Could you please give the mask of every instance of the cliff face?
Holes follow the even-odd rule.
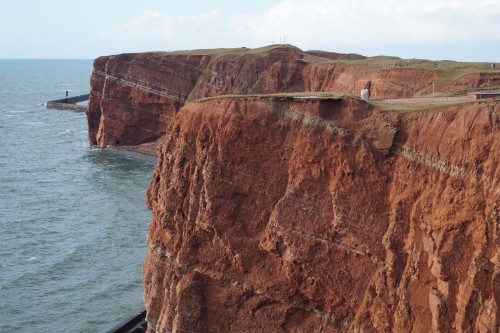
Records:
[[[241,97],[204,100],[187,104],[171,121],[161,144],[157,163],[147,195],[153,218],[148,237],[148,252],[144,267],[145,301],[150,332],[449,332],[498,332],[500,319],[499,211],[500,207],[500,104],[498,100],[446,107],[436,110],[403,114],[379,111],[356,99],[297,99]],[[300,71],[282,64],[273,69],[279,77]],[[291,77],[299,86],[307,81]],[[194,90],[204,94],[199,84]]]
[[[108,145],[135,145],[155,140],[163,135],[170,120],[186,101],[215,95],[234,94],[269,93],[286,91],[298,79],[290,67],[296,67],[301,55],[301,50],[291,47],[278,47],[259,52],[248,51],[244,49],[238,51],[201,54],[150,53],[130,54],[97,58],[94,62],[94,69],[91,79],[91,91],[87,115],[89,127],[89,138],[90,142],[104,148]]]
[[[340,61],[345,55],[316,51],[307,53],[288,45],[258,49],[202,50],[190,52],[127,54],[96,58],[91,81],[91,96],[87,113],[90,143],[100,145],[136,145],[161,139],[158,162],[146,197],[154,215],[148,237],[148,252],[144,267],[145,300],[150,332],[498,332],[500,324],[500,216],[500,104],[498,99],[409,113],[383,112],[355,98],[328,99],[280,97],[223,97],[194,101],[201,98],[219,95],[267,94],[285,92],[340,92],[356,94],[369,83],[373,97],[401,97],[500,84],[499,72],[460,74],[456,70],[446,73],[418,66],[405,68],[377,68],[358,55],[353,62]]]
[[[184,103],[201,73],[199,66],[202,56],[178,56],[164,57],[159,54],[128,54],[97,58],[94,62],[94,69],[91,79],[91,90],[87,113],[89,129],[89,139],[91,143],[104,147],[108,145],[126,145],[139,144],[157,139],[164,134],[170,120]]]
[[[109,145],[135,145],[156,140],[164,134],[171,119],[187,101],[212,96],[232,94],[264,94],[286,92],[339,92],[359,94],[367,82],[371,82],[373,97],[384,98],[411,97],[415,94],[427,94],[448,89],[458,90],[466,88],[500,85],[500,75],[496,73],[471,74],[447,81],[435,70],[412,68],[380,68],[376,70],[365,63],[338,62],[339,54],[318,51],[308,53],[291,46],[272,46],[267,48],[255,49],[203,50],[180,53],[152,53],[126,54],[96,58],[91,79],[91,94],[87,113],[90,142],[101,147]]]

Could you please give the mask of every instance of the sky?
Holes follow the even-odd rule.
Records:
[[[271,44],[288,43],[305,50],[323,50],[344,53],[356,53],[368,56],[383,55],[438,60],[500,62],[500,0],[254,0],[247,1],[195,0],[171,1],[167,0],[3,0],[0,4],[0,58],[55,58],[92,59],[102,55],[135,52],[185,50],[202,48],[245,47],[253,48]]]

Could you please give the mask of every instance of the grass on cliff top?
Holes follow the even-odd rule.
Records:
[[[351,58],[347,57],[336,60],[329,60],[336,63],[339,68],[344,68],[348,66],[354,66],[365,67],[367,73],[370,73],[382,70],[388,70],[396,68],[403,69],[419,69],[433,71],[439,74],[445,83],[450,83],[467,74],[482,73],[500,73],[500,66],[497,64],[496,68],[492,68],[492,63],[486,62],[460,62],[448,60],[443,60],[437,61],[422,59],[402,59],[397,57],[387,56],[374,56],[361,59],[355,57]]]
[[[407,113],[419,111],[427,111],[439,108],[444,106],[457,105],[463,105],[475,102],[476,101],[457,101],[441,102],[421,103],[417,103],[413,104],[409,103],[392,104],[386,103],[380,100],[370,100],[369,102],[372,106],[381,111],[385,111],[401,113]]]
[[[361,100],[359,97],[349,94],[338,92],[298,92],[294,93],[257,94],[243,95],[222,95],[209,97],[192,101],[195,102],[202,102],[211,100],[226,99],[249,99],[260,98],[283,99],[314,100],[327,100],[347,98]],[[370,100],[368,104],[380,111],[403,113],[408,113],[412,112],[433,110],[444,106],[459,105],[463,105],[475,102],[477,101],[446,101],[440,102],[418,103],[413,104],[409,103],[390,104],[386,103],[382,100]]]
[[[172,54],[195,55],[235,55],[254,54],[267,53],[273,50],[278,49],[294,49],[300,51],[297,47],[289,44],[274,44],[266,46],[257,48],[249,48],[245,47],[235,48],[224,48],[208,49],[186,50],[173,51],[168,53]]]
[[[491,68],[491,63],[487,62],[460,62],[448,60],[442,60],[412,59],[403,59],[398,57],[388,56],[374,56],[363,59],[352,58],[354,59],[345,58],[337,60],[340,63],[345,63],[362,65],[366,65],[370,68],[404,68],[412,68],[432,70],[445,70],[449,71],[454,70],[476,70],[492,72],[500,72],[500,69],[495,68]]]

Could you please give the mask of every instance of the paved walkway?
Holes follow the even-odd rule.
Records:
[[[388,99],[381,101],[388,104],[413,104],[424,103],[447,102],[453,102],[472,101],[473,99],[466,95],[462,96],[444,97],[422,97],[408,98],[392,99]]]

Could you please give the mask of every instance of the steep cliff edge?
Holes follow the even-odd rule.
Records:
[[[153,52],[100,57],[95,60],[91,81],[91,92],[87,113],[90,142],[101,147],[109,145],[136,145],[153,141],[164,135],[167,127],[172,118],[187,101],[219,95],[264,94],[287,92],[337,92],[358,94],[367,82],[371,82],[373,97],[384,98],[408,97],[452,90],[459,91],[476,87],[500,86],[500,71],[489,71],[478,65],[436,67],[437,63],[425,61],[397,61],[392,58],[380,58],[352,57],[333,53],[317,51],[306,52],[289,45],[275,45],[257,49],[238,48],[233,49],[200,50],[177,52]]]
[[[157,163],[147,195],[153,218],[148,237],[148,253],[144,266],[145,302],[150,332],[469,332],[498,332],[500,319],[500,163],[500,104],[498,100],[470,103],[405,114],[379,111],[358,99],[302,99],[271,97],[234,97],[203,100],[186,104],[171,120],[161,144]]]
[[[163,135],[170,120],[185,102],[189,100],[218,95],[231,94],[268,93],[285,91],[297,78],[292,74],[284,74],[288,84],[281,82],[280,78],[272,83],[267,76],[280,76],[280,67],[295,67],[303,52],[294,47],[280,46],[253,50],[246,49],[210,50],[189,51],[178,53],[152,53],[126,54],[97,58],[94,62],[94,69],[91,79],[91,91],[87,115],[89,127],[89,138],[90,142],[104,148],[108,145],[135,145],[155,140]]]

